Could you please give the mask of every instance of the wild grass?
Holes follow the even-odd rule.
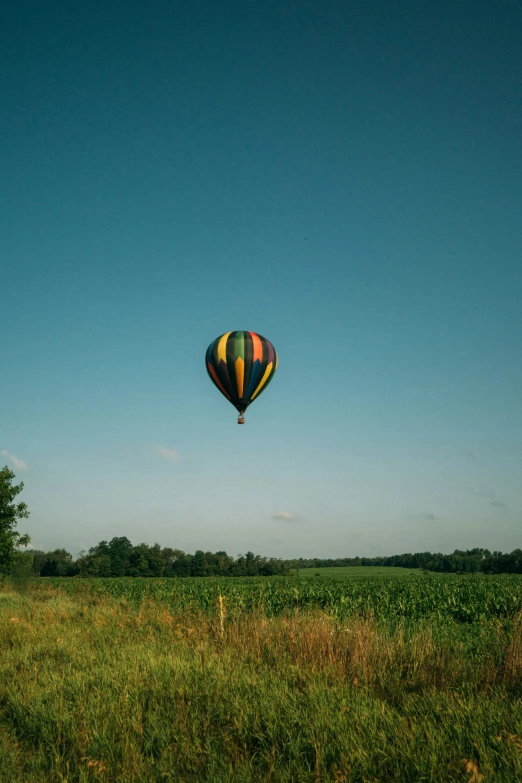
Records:
[[[465,781],[472,783],[522,780],[522,622],[520,617],[475,625],[436,619],[391,621],[358,615],[342,621],[323,610],[293,611],[269,617],[260,608],[241,614],[229,612],[226,598],[218,601],[213,614],[196,609],[180,609],[149,597],[138,603],[123,598],[84,593],[69,596],[58,589],[18,592],[4,584],[0,598],[0,778],[3,783],[141,782],[158,781],[230,783],[288,782]]]

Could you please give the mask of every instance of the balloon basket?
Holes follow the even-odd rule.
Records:
[[[238,417],[237,423],[240,424],[244,424],[245,422],[244,415],[242,414],[241,413]]]

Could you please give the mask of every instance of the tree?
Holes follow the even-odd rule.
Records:
[[[70,553],[64,549],[58,549],[45,554],[45,561],[41,564],[39,574],[41,576],[72,576],[76,574],[78,570]]]
[[[191,562],[191,576],[206,576],[206,560],[205,553],[201,550],[196,550]]]
[[[28,544],[30,540],[29,535],[17,533],[16,528],[18,520],[29,517],[27,506],[23,501],[17,504],[13,502],[18,494],[23,490],[24,484],[13,485],[15,475],[6,465],[0,472],[0,574],[9,574],[16,556],[16,547]]]
[[[115,537],[109,542],[108,547],[109,553],[111,560],[111,576],[120,577],[125,576],[128,571],[133,548],[132,544],[128,538],[124,536],[122,537]]]

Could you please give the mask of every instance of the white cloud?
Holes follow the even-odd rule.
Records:
[[[28,469],[28,465],[21,459],[10,453],[4,448],[1,452],[2,456],[7,457],[11,464],[12,468],[19,471],[24,471]]]
[[[179,458],[179,454],[176,450],[168,449],[162,446],[156,446],[156,453],[161,457],[169,461],[177,461]]]
[[[273,520],[274,519],[290,521],[296,521],[300,519],[299,515],[293,512],[285,511],[279,511],[272,515]]]
[[[28,469],[28,467],[26,463],[22,460],[13,455],[10,455],[10,457],[13,467],[18,470],[22,470],[23,471]]]

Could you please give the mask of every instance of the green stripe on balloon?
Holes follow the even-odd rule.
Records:
[[[243,331],[237,331],[235,334],[235,344],[234,349],[235,359],[240,358],[244,360],[245,358],[244,333]]]

